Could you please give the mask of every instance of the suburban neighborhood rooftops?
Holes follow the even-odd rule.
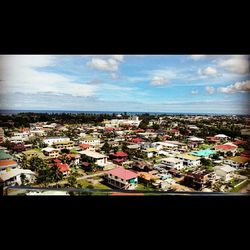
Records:
[[[110,174],[118,177],[122,179],[127,180],[135,178],[138,176],[135,172],[128,170],[122,167],[118,167],[116,168],[106,172],[108,174]]]
[[[54,142],[55,145],[60,144],[65,144],[74,143],[71,141],[60,141],[58,142]]]

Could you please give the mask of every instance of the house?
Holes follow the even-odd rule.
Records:
[[[65,155],[67,156],[66,157],[74,164],[78,165],[80,162],[80,158],[81,158],[80,154],[70,153]]]
[[[153,169],[153,164],[151,162],[145,161],[132,161],[130,165],[130,166],[136,170],[142,171],[141,170],[145,171],[149,171]]]
[[[175,157],[183,161],[183,165],[186,166],[199,166],[200,164],[200,157],[192,156],[194,155],[184,154],[180,154]]]
[[[55,142],[51,145],[56,149],[60,150],[64,149],[68,149],[69,150],[74,148],[74,142],[72,141],[61,141],[59,142]]]
[[[178,170],[182,169],[183,167],[183,160],[178,159],[173,157],[168,157],[170,158],[162,158],[161,160],[161,164],[165,165],[168,168],[174,168]]]
[[[138,181],[138,174],[137,174],[134,172],[126,169],[122,167],[118,167],[106,172],[106,176],[108,184],[109,184],[115,187],[115,188],[124,189],[135,189],[137,185]]]
[[[250,161],[250,158],[242,156],[234,156],[236,157],[232,157],[225,160],[224,162],[229,165],[236,168],[243,167],[247,165]]]
[[[204,139],[193,136],[187,138],[189,146],[192,148],[197,146],[203,143],[204,143]]]
[[[156,180],[160,178],[147,172],[139,172],[138,175],[138,182],[144,183],[146,184],[150,184],[150,183],[155,181]]]
[[[87,150],[83,150],[85,151],[80,151],[79,154],[80,154],[82,159],[84,160],[82,161],[91,162],[97,164],[99,166],[104,166],[108,164],[108,156],[107,156],[103,154],[97,153],[98,152]]]
[[[221,145],[218,145],[214,146],[214,149],[220,152],[226,153],[228,152],[232,152],[233,156],[235,154],[238,147],[239,146],[237,146],[233,144],[225,144]]]
[[[51,146],[55,143],[59,142],[70,141],[70,138],[66,137],[50,137],[43,139],[43,142],[49,146]]]
[[[229,137],[223,134],[218,134],[214,136],[215,138],[221,141],[226,141],[230,138]]]
[[[131,142],[136,144],[140,143],[144,141],[142,138],[136,137],[135,139],[134,137],[131,141]]]
[[[88,144],[94,146],[100,145],[100,140],[101,139],[97,138],[87,135],[88,136],[82,137],[80,138],[79,141],[81,144]]]
[[[143,154],[145,154],[147,158],[152,158],[158,156],[158,150],[154,148],[148,148],[144,150],[141,151],[145,153]]]
[[[241,152],[240,156],[246,157],[250,158],[250,150],[243,150],[245,151]]]
[[[228,165],[224,165],[222,166],[218,166],[214,167],[214,171],[217,176],[222,178],[227,181],[231,179],[231,175],[235,170],[236,172],[236,168],[232,167]]]
[[[26,169],[22,169],[14,168],[16,169],[11,169],[7,171],[1,171],[0,174],[0,181],[1,185],[5,186],[12,185],[21,185],[22,183],[21,175],[23,174],[29,182],[33,183],[36,179],[36,175],[33,171]]]
[[[79,144],[79,147],[83,150],[88,150],[86,149],[91,150],[95,150],[95,147],[93,145],[82,143],[84,144]]]
[[[59,150],[51,147],[47,147],[43,149],[42,150],[45,156],[47,156],[51,158],[57,158],[59,155]]]
[[[183,182],[185,186],[191,187],[196,189],[197,190],[201,189],[205,186],[203,185],[208,185],[210,182],[210,176],[209,178],[210,173],[205,170],[198,170],[196,171],[191,171],[187,172],[184,176],[184,178]]]
[[[6,160],[0,160],[0,171],[5,171],[7,169],[14,169],[18,168],[18,165],[16,161],[8,159],[4,159]]]
[[[33,157],[35,157],[44,158],[42,159],[46,158],[44,154],[38,149],[29,149],[31,150],[27,150],[21,153],[29,159]]]
[[[56,163],[55,165],[60,171],[61,173],[62,171],[63,176],[67,176],[69,174],[70,170],[70,169],[69,165],[65,163],[66,164],[60,163]]]
[[[125,162],[128,156],[128,154],[122,151],[120,151],[116,152],[117,153],[111,155],[112,161],[117,164],[120,164],[124,162],[124,160]]]

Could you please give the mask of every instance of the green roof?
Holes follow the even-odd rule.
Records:
[[[12,159],[12,156],[9,154],[8,154],[2,150],[0,150],[0,160],[11,159]]]

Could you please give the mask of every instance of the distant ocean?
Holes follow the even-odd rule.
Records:
[[[145,112],[125,111],[77,111],[57,110],[0,110],[0,113],[3,115],[8,115],[22,113],[46,113],[51,114],[55,113],[60,114],[64,113],[73,114],[79,114],[83,113],[88,114],[122,114],[126,113],[128,115],[139,115],[147,113],[149,114],[156,115],[211,115],[215,116],[222,115],[232,116],[234,114],[228,114],[208,113],[202,113],[174,112],[151,112],[143,111]]]

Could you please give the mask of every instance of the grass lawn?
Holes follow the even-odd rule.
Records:
[[[88,180],[82,179],[84,180],[78,180],[77,183],[82,185],[82,188],[88,188],[86,187],[90,185],[94,186],[94,189],[111,189],[111,188],[101,183],[99,183],[95,185],[94,185],[90,182],[86,181]]]
[[[147,187],[143,184],[142,183],[138,183],[136,189],[134,190],[155,190],[155,189],[151,187]]]

